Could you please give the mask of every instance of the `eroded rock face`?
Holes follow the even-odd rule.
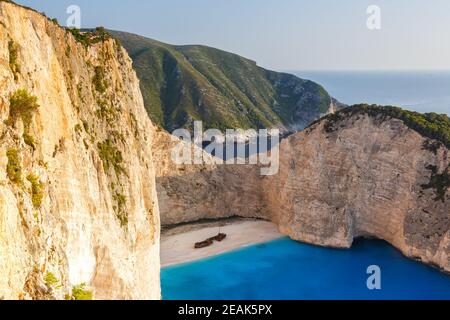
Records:
[[[0,299],[50,299],[77,298],[72,289],[78,286],[82,294],[98,299],[160,299],[159,270],[159,214],[151,147],[154,129],[145,111],[137,79],[126,51],[111,39],[100,41],[87,47],[76,41],[72,35],[40,14],[10,3],[0,2]],[[37,99],[38,110],[13,116],[11,97],[21,89]],[[13,172],[20,172],[15,178]]]
[[[328,133],[323,129],[324,121],[302,133],[292,136],[281,143],[281,168],[279,177],[272,180],[268,189],[277,191],[276,195],[268,193],[268,202],[271,207],[272,217],[279,225],[282,231],[294,239],[321,245],[337,247],[350,247],[354,238],[362,236],[383,239],[400,249],[405,255],[433,264],[450,271],[449,248],[450,226],[450,203],[448,194],[441,200],[436,199],[436,188],[425,189],[431,178],[430,165],[440,173],[445,171],[450,161],[448,150],[442,145],[435,153],[423,147],[427,139],[404,125],[402,121],[394,119],[380,121],[366,115],[356,115],[336,125],[340,129]]]
[[[162,225],[171,225],[207,219],[213,219],[237,216],[268,219],[269,217],[265,203],[264,190],[259,188],[266,177],[259,175],[260,167],[249,165],[215,165],[216,159],[202,150],[192,145],[192,155],[196,152],[200,152],[205,160],[205,164],[199,165],[177,165],[172,161],[171,152],[180,141],[163,131],[158,131],[155,136],[154,150],[154,157],[156,162],[157,190],[160,207]]]
[[[380,119],[366,115],[356,114],[336,124],[336,130],[329,132],[324,128],[325,120],[282,141],[280,148],[280,171],[276,176],[262,177],[257,166],[165,167],[164,172],[158,172],[157,187],[162,204],[161,211],[163,225],[202,219],[233,216],[254,217],[275,221],[283,233],[296,240],[324,246],[349,248],[356,237],[373,237],[386,240],[399,249],[406,255],[440,267],[450,272],[449,254],[450,250],[450,203],[448,191],[442,199],[437,199],[436,188],[427,188],[434,170],[437,174],[444,172],[449,165],[450,159],[448,149],[442,144],[436,152],[424,147],[429,140],[396,119]],[[163,156],[160,151],[156,158]]]

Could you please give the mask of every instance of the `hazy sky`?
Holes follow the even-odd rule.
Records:
[[[67,19],[66,8],[73,3],[81,7],[82,15],[82,27],[93,27],[101,25],[111,29],[132,32],[173,44],[204,44],[236,53],[257,61],[259,65],[276,70],[319,70],[424,69],[450,69],[450,0],[444,0],[292,0],[103,0],[15,0],[20,3],[44,12],[49,16],[57,18],[64,25]],[[381,30],[371,31],[366,26],[368,15],[366,11],[369,5],[378,5],[381,10]]]

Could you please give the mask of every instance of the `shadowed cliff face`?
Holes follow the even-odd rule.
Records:
[[[237,166],[181,167],[177,168],[168,166],[157,172],[157,190],[162,201],[161,212],[163,225],[202,219],[233,216],[256,217],[274,221],[283,233],[297,240],[319,245],[348,248],[356,237],[373,237],[383,239],[400,249],[406,256],[436,265],[450,272],[450,198],[447,190],[450,158],[448,150],[443,144],[425,137],[407,126],[399,119],[356,112],[335,122],[331,131],[328,118],[320,121],[309,128],[282,141],[280,148],[280,170],[277,176],[261,177],[256,166]],[[155,158],[162,157],[160,152]]]
[[[71,34],[36,12],[2,1],[0,5],[0,267],[0,298],[13,299],[58,299],[91,297],[101,299],[159,299],[159,214],[151,149],[153,129],[145,110],[137,79],[126,51],[111,39],[100,39],[87,45],[77,42]]]

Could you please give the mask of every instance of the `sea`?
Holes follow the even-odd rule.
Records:
[[[363,239],[357,239],[351,249],[347,250],[324,248],[296,242],[286,238],[267,243],[255,245],[198,261],[164,268],[160,271],[163,299],[172,300],[186,299],[201,300],[253,299],[260,300],[313,300],[345,299],[368,300],[376,299],[387,300],[450,299],[450,275],[418,262],[406,258],[396,249],[384,241]],[[331,72],[315,71],[291,71],[294,75],[320,83],[330,94],[341,102],[349,105],[363,103],[399,106],[403,108],[423,113],[432,112],[450,114],[450,71],[370,72],[335,71]]]
[[[245,299],[256,300],[342,300],[350,299],[363,300],[387,300],[450,299],[450,276],[424,264],[405,258],[399,251],[384,241],[361,239],[357,240],[350,250],[319,247],[301,243],[286,238],[255,245],[195,262],[163,268],[161,274],[163,300],[241,300]],[[375,265],[377,279],[373,278]]]
[[[335,98],[341,102],[350,105],[361,103],[398,106],[407,109],[423,113],[433,112],[438,113],[444,113],[450,115],[450,71],[335,71],[331,72],[319,71],[291,71],[289,72],[301,78],[311,80],[320,84]]]

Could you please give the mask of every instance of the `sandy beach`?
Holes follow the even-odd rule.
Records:
[[[254,244],[266,242],[283,237],[275,224],[266,221],[246,219],[231,219],[223,221],[191,224],[180,226],[162,232],[161,239],[161,266],[165,267],[182,263],[189,262],[220,254],[229,251]],[[227,234],[227,238],[220,242],[215,242],[212,246],[201,249],[194,249],[194,243],[201,241],[218,234],[219,231]]]

